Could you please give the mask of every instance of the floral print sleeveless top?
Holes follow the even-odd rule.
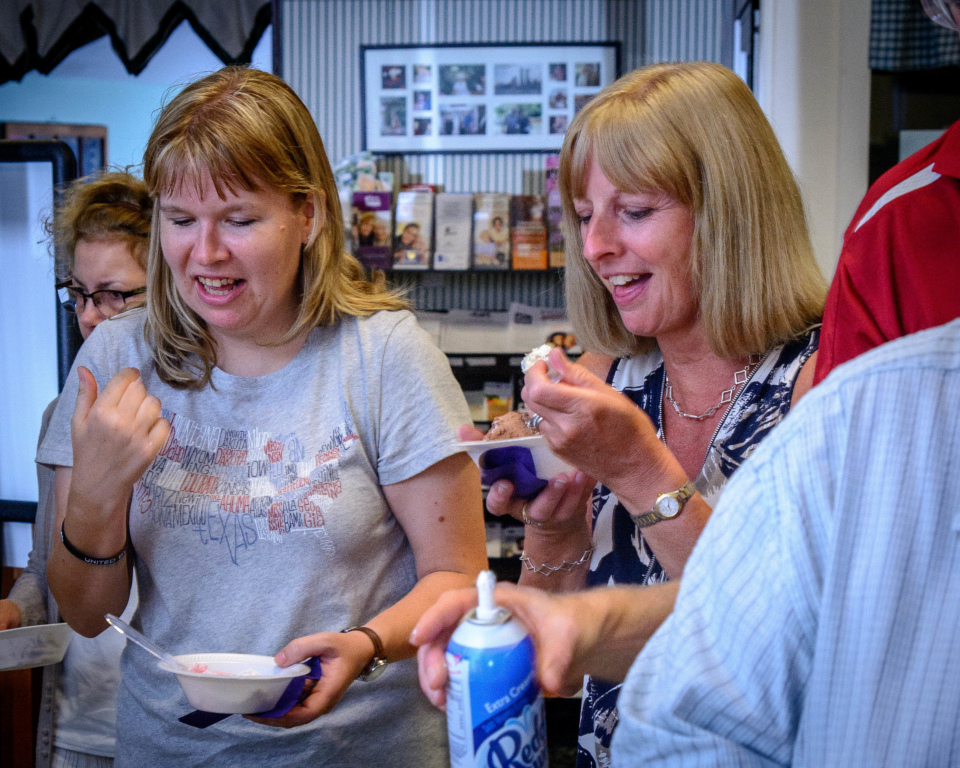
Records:
[[[730,405],[714,435],[699,474],[693,481],[699,493],[711,507],[715,506],[728,479],[769,433],[786,415],[790,408],[794,384],[802,367],[817,350],[820,332],[819,324],[798,337],[767,352]],[[669,580],[625,508],[604,484],[598,483],[593,494],[593,553],[587,580],[588,586],[623,584],[651,585]],[[578,740],[577,768],[605,768],[610,765],[610,741],[618,720],[616,702],[620,686],[587,677],[585,682]],[[663,360],[658,350],[647,354],[614,360],[607,382],[628,397],[649,416],[661,439],[664,377]]]

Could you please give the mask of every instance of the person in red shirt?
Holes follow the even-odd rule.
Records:
[[[960,122],[955,123],[942,136],[890,170],[872,185],[845,233],[842,251],[827,300],[814,382],[819,383],[833,368],[883,343],[960,317]],[[956,31],[960,25],[960,0],[923,0],[924,8],[933,21]]]

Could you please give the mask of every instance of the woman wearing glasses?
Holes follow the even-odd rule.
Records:
[[[141,305],[146,291],[146,255],[153,207],[144,182],[124,172],[109,172],[95,178],[78,180],[70,187],[56,216],[47,225],[51,243],[57,250],[56,273],[64,278],[57,286],[67,308],[76,313],[81,335],[86,340],[97,325],[121,312]],[[124,638],[112,632],[89,638],[73,635],[63,663],[45,667],[36,754],[36,766],[109,766],[113,764],[119,660]],[[0,600],[0,630],[60,621],[59,610],[46,582],[46,569],[54,532],[54,468],[38,463],[39,500],[33,546],[26,569],[15,584],[8,600]],[[40,435],[42,442],[56,399],[44,412]],[[137,600],[135,589],[129,599],[124,615],[131,616]]]
[[[128,308],[134,308],[140,305],[140,300],[132,301],[137,297],[142,297],[146,292],[146,286],[129,290],[101,289],[88,293],[84,292],[80,284],[82,280],[75,272],[74,276],[58,283],[56,287],[61,294],[66,293],[66,300],[61,301],[67,310],[76,314],[83,338],[89,336],[95,326],[103,320],[108,319]],[[101,246],[106,248],[97,264],[98,268],[104,268],[111,257],[122,260],[128,258],[125,254],[126,246],[120,242],[106,242],[100,243],[81,241],[77,247],[77,254],[82,250],[93,253]],[[137,264],[131,262],[129,275],[144,269]],[[124,281],[119,273],[115,273],[117,280]],[[77,261],[89,261],[81,258]]]

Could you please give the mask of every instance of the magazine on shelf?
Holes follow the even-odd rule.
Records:
[[[547,233],[545,217],[546,209],[544,197],[537,195],[516,195],[511,198],[510,206],[511,210],[512,264],[513,270],[541,270],[547,268]]]
[[[431,255],[433,235],[433,221],[434,193],[430,191],[421,191],[405,190],[397,195],[393,249],[393,269],[428,269],[431,265]]]
[[[435,200],[436,223],[434,261],[434,270],[466,270],[470,268],[470,261],[472,238],[473,210],[473,194],[439,193]]]
[[[499,193],[479,193],[475,195],[473,266],[477,269],[496,269],[505,270],[510,268],[510,195]]]
[[[342,221],[344,228],[345,241],[344,246],[346,250],[355,255],[356,255],[356,244],[354,241],[353,220],[353,191],[348,187],[342,187],[338,189],[338,195],[340,204]]]
[[[353,197],[353,211],[351,240],[354,244],[356,256],[366,268],[389,270],[392,266],[391,234],[392,230],[392,194],[388,192],[354,192]]]
[[[565,256],[563,236],[561,228],[562,210],[559,186],[559,155],[548,155],[545,161],[545,188],[547,204],[548,258],[548,266],[552,268],[560,268],[565,266]]]

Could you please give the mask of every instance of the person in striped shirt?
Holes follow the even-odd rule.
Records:
[[[688,560],[672,614],[654,634],[649,607],[666,586],[601,588],[558,596],[511,585],[500,585],[495,599],[526,623],[536,643],[538,673],[546,691],[570,692],[585,673],[623,680],[611,753],[614,768],[671,766],[939,766],[960,764],[960,555],[960,319],[890,343],[853,360],[811,391],[735,473]],[[418,645],[422,688],[443,676],[442,646],[464,611],[477,600],[473,590],[446,593],[420,620],[411,639]]]

